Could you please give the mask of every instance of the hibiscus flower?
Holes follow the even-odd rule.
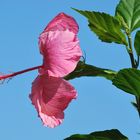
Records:
[[[74,88],[70,83],[62,78],[72,72],[75,68],[82,54],[79,44],[79,41],[77,37],[78,29],[78,25],[74,19],[74,18],[63,13],[60,13],[52,20],[41,34],[39,38],[39,44],[40,52],[43,56],[43,67],[39,70],[39,74],[32,84],[32,90],[30,96],[30,98],[38,113],[38,114],[42,121],[44,125],[53,128],[61,124],[64,118],[64,111],[67,107],[71,100],[76,98],[77,94],[76,90]]]

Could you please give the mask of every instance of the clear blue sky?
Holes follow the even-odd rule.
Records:
[[[112,85],[111,82],[101,78],[81,78],[72,80],[71,83],[74,85],[78,92],[78,98],[72,102],[65,112],[65,120],[59,127],[52,129],[42,126],[41,120],[37,117],[37,113],[35,109],[31,104],[31,102],[28,97],[31,89],[31,84],[33,80],[37,75],[37,71],[34,71],[15,77],[7,83],[0,85],[0,140],[39,140],[43,139],[48,140],[60,140],[75,133],[89,133],[94,131],[110,129],[114,128],[118,129],[132,140],[140,140],[140,122],[136,111],[130,102],[134,100],[133,95],[126,94]],[[79,37],[82,50],[86,51],[86,62],[100,67],[118,70],[122,68],[130,66],[129,59],[124,46],[120,45],[103,43],[97,39],[97,38],[88,28],[86,19],[71,9],[71,7],[85,10],[104,11],[114,16],[114,10],[119,0],[64,0],[23,0],[25,1],[14,0],[10,1],[6,0],[1,0],[0,3],[0,66],[0,72],[5,73],[13,72],[30,67],[42,64],[42,58],[39,53],[38,44],[38,37],[50,20],[60,12],[64,12],[74,17],[77,21],[80,27]]]

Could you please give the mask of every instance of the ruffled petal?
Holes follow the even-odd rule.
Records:
[[[44,125],[53,128],[61,124],[64,118],[64,112],[63,112],[67,107],[71,100],[76,98],[77,94],[76,91],[73,86],[63,79],[61,78],[54,77],[50,77],[46,75],[40,75],[42,76],[38,76],[34,81],[32,85],[32,91],[30,95],[30,99],[32,100],[32,103],[35,107],[37,111],[39,116],[41,119]]]
[[[67,75],[72,72],[75,68],[79,60],[82,55],[82,52],[79,45],[79,41],[75,34],[73,33],[68,30],[64,31],[50,31],[41,35],[40,38],[39,42],[40,46],[40,51],[43,56],[43,62],[44,68],[39,72],[42,74],[46,73],[50,76],[59,77],[63,77]]]
[[[76,35],[79,29],[78,25],[74,18],[64,13],[59,13],[47,26],[44,31],[44,32],[53,31],[59,30],[60,31],[64,31],[68,29],[70,31],[75,33]]]

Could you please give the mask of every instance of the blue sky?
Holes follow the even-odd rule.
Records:
[[[88,78],[86,77],[75,79],[70,81],[78,91],[78,98],[72,102],[65,112],[65,119],[62,125],[54,129],[51,129],[43,126],[37,115],[35,108],[31,105],[31,101],[28,97],[31,90],[31,83],[37,75],[37,71],[34,71],[15,77],[7,83],[0,85],[0,108],[1,112],[0,119],[0,139],[5,140],[37,140],[41,139],[50,140],[63,140],[64,138],[76,133],[89,133],[95,131],[110,129],[114,128],[118,129],[132,140],[140,140],[140,126],[139,128],[140,123],[137,112],[131,104],[131,101],[134,101],[134,96],[125,93],[113,86],[112,86],[111,82],[105,79],[97,77],[98,78],[92,77]],[[100,11],[114,15],[114,10],[119,0],[94,0],[90,1],[84,0],[30,0],[19,1],[15,0],[10,1],[6,0],[0,0],[0,50],[0,73],[6,73],[13,72],[34,66],[40,65],[42,62],[42,58],[39,53],[38,44],[38,38],[40,34],[51,19],[60,12],[64,12],[74,17],[79,25],[80,29],[78,37],[79,37],[82,50],[86,52],[86,62],[93,65],[105,68],[109,68],[114,70],[118,70],[125,67],[130,67],[129,59],[124,46],[115,44],[114,43],[110,44],[104,43],[98,40],[97,36],[90,31],[87,25],[87,20],[70,8],[73,7],[78,9]]]

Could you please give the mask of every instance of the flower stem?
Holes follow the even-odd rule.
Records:
[[[1,80],[13,77],[17,75],[18,75],[31,71],[41,68],[42,68],[42,65],[41,65],[39,66],[38,66],[30,68],[16,72],[13,73],[0,76],[0,80]]]

